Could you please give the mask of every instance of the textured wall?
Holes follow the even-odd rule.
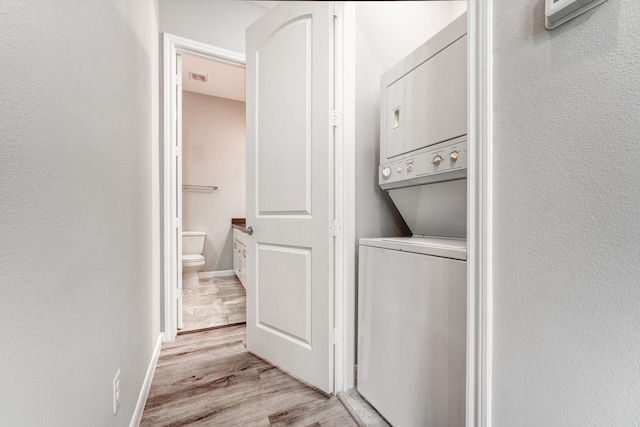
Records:
[[[157,71],[157,27],[154,2],[138,0],[105,2],[80,0],[28,2],[5,0],[0,8],[0,118],[0,137],[3,151],[0,161],[0,216],[4,225],[0,245],[0,335],[2,342],[0,349],[0,425],[15,426],[120,426],[129,425],[159,331],[159,283],[151,282],[158,260],[152,257],[151,242],[158,241],[157,216],[158,211],[152,207],[152,170],[152,154],[158,155],[151,140],[158,115],[150,106],[155,97],[152,73]],[[112,379],[119,368],[122,380],[122,402],[117,416],[112,414]]]
[[[183,96],[183,184],[216,185],[220,190],[209,193],[183,191],[183,230],[205,231],[207,235],[204,252],[206,260],[204,271],[233,270],[233,237],[231,226],[231,217],[245,217],[246,184],[245,179],[245,104],[246,103],[184,91]]]
[[[611,0],[553,31],[544,30],[544,0],[511,1],[495,0],[494,5],[494,208],[494,396],[494,426],[634,426],[640,424],[640,262],[640,184],[640,3],[636,0]]]

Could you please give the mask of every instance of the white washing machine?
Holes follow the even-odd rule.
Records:
[[[358,391],[393,427],[446,426],[465,426],[466,343],[466,240],[410,237],[402,238],[360,239],[358,338]]]

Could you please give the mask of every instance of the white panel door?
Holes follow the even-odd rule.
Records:
[[[333,129],[329,119],[333,100],[333,23],[332,2],[281,2],[247,29],[247,223],[255,231],[247,240],[247,346],[250,351],[325,392],[333,392],[333,295],[332,252],[333,238],[329,230],[333,210],[332,199]]]

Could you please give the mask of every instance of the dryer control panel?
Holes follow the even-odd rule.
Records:
[[[408,156],[396,161],[390,162],[380,165],[379,170],[379,184],[383,189],[387,189],[445,181],[466,177],[467,163],[467,141],[465,137],[456,141],[441,144],[427,151],[421,151],[413,156]]]

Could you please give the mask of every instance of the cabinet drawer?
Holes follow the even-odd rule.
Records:
[[[233,259],[234,271],[236,275],[239,279],[244,287],[245,281],[246,252],[246,234],[242,231],[236,228],[233,228]]]
[[[246,245],[246,234],[242,231],[236,228],[233,228],[233,235],[234,241],[238,241],[240,243],[244,245]]]

